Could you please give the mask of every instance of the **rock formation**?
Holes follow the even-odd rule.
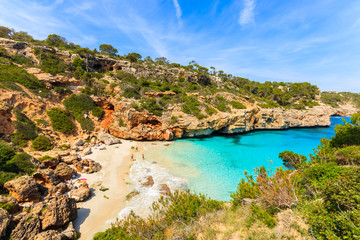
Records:
[[[16,198],[19,202],[38,201],[40,201],[39,200],[41,196],[38,183],[31,177],[29,176],[23,176],[19,178],[9,182],[5,183],[4,186],[9,192],[12,197]]]
[[[87,200],[91,195],[91,191],[87,183],[83,183],[79,188],[74,190],[69,193],[70,197],[75,199],[77,203],[78,202],[81,202]]]

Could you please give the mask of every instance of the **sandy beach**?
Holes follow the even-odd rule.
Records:
[[[93,174],[81,174],[80,178],[86,178],[89,185],[93,190],[92,197],[86,201],[78,204],[78,217],[74,223],[74,227],[81,233],[81,239],[92,239],[92,238],[96,232],[103,231],[111,225],[106,223],[110,219],[116,218],[118,214],[125,206],[125,198],[128,187],[126,182],[131,164],[130,155],[131,157],[131,148],[132,146],[136,147],[137,142],[122,140],[122,143],[109,146],[106,146],[106,150],[101,150],[98,148],[92,148],[93,153],[85,157],[98,161],[102,166],[101,171]],[[105,191],[100,191],[100,186],[109,189]]]

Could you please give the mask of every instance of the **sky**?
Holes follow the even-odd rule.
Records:
[[[17,31],[25,31],[37,39],[44,39],[50,34],[54,33],[64,37],[69,41],[91,49],[97,48],[102,44],[110,44],[117,48],[120,55],[132,52],[138,52],[144,57],[167,57],[170,61],[186,65],[193,59],[199,64],[208,68],[212,66],[227,73],[257,81],[309,82],[318,85],[323,91],[336,90],[341,91],[360,92],[360,0],[221,0],[64,0],[1,0],[0,9],[0,25],[13,28]]]

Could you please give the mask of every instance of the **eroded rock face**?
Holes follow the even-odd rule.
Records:
[[[64,240],[66,239],[65,236],[54,230],[49,230],[40,233],[35,236],[34,240]]]
[[[6,197],[2,195],[0,195],[0,204],[7,206],[8,206],[7,211],[10,213],[15,213],[21,210],[21,208],[19,204],[17,199],[13,197]]]
[[[74,174],[75,175],[76,175],[76,171],[67,165],[68,164],[63,163],[59,163],[55,170],[55,172],[63,182],[65,180],[70,180]]]
[[[41,225],[39,217],[33,214],[27,214],[21,217],[21,219],[14,229],[11,234],[11,239],[14,240],[27,240],[34,239],[35,236],[39,233],[41,229]]]
[[[10,217],[9,213],[5,210],[0,208],[0,239],[3,239],[5,237],[7,230],[8,227],[10,223]]]
[[[15,198],[20,202],[35,201],[39,201],[39,200],[41,196],[39,186],[38,184],[32,177],[28,176],[23,176],[19,178],[11,181],[4,184],[4,186],[9,192],[11,196]]]
[[[60,179],[59,177],[53,170],[49,169],[42,169],[33,174],[33,178],[40,184],[48,188],[50,188],[60,183]]]
[[[171,191],[169,187],[168,188],[167,184],[160,184],[160,193],[163,195],[169,196],[171,195]]]
[[[69,190],[68,189],[67,185],[64,183],[62,182],[58,184],[55,186],[51,186],[53,187],[49,188],[48,193],[49,195],[62,194]]]
[[[154,181],[152,176],[147,176],[142,180],[139,182],[144,186],[152,186],[154,185]]]
[[[45,160],[42,161],[42,165],[43,164],[45,168],[54,168],[59,164],[61,157],[59,156],[57,157]]]
[[[56,197],[52,200],[52,201],[43,212],[42,214],[43,218],[41,224],[42,222],[42,228],[43,230],[50,229],[55,229],[59,228],[63,226],[67,223],[76,219],[77,215],[77,210],[76,203],[75,199],[71,198],[70,198],[66,195],[61,195]]]
[[[77,203],[78,202],[81,202],[87,200],[91,195],[91,191],[87,183],[83,183],[79,188],[74,190],[69,193],[70,197],[75,199]]]
[[[92,173],[100,171],[102,167],[101,167],[100,163],[94,161],[90,159],[84,159],[80,161],[73,161],[73,164],[76,169],[77,172],[84,173]]]

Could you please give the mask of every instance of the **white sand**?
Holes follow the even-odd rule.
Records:
[[[118,214],[125,206],[125,199],[128,188],[126,183],[131,165],[130,157],[133,151],[131,147],[139,146],[137,142],[122,140],[122,143],[110,146],[106,146],[106,150],[100,150],[92,147],[93,154],[86,156],[98,162],[102,165],[101,171],[91,174],[81,174],[81,178],[86,178],[90,187],[94,189],[92,197],[88,200],[78,204],[78,216],[74,223],[75,229],[81,233],[81,239],[92,239],[95,233],[106,230],[111,225],[106,223],[108,220],[116,218]],[[99,190],[99,184],[110,189],[103,192]]]

